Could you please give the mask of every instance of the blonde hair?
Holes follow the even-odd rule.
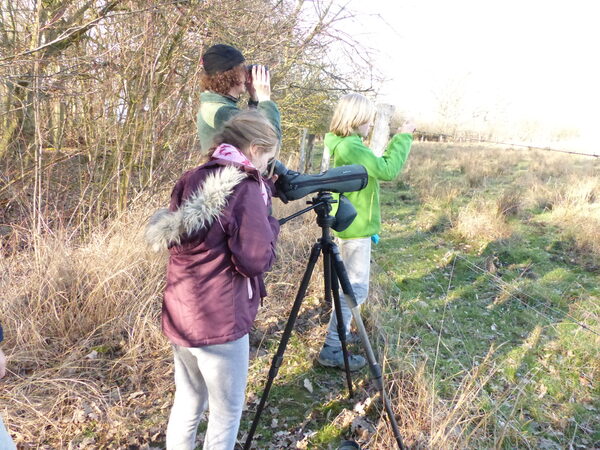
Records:
[[[330,126],[330,131],[338,136],[345,137],[355,133],[358,127],[368,122],[373,120],[375,113],[375,109],[371,101],[363,95],[355,93],[351,93],[344,96],[340,99],[335,109]]]
[[[238,113],[230,119],[224,124],[222,129],[214,138],[212,147],[209,154],[219,145],[225,143],[229,144],[243,151],[254,145],[263,153],[270,151],[275,148],[279,149],[280,143],[278,134],[262,113],[256,110],[248,110]]]

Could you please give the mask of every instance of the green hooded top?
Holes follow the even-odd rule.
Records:
[[[201,93],[200,104],[200,108],[197,115],[197,124],[198,134],[200,141],[201,150],[206,151],[212,146],[214,137],[220,130],[224,123],[240,111],[237,105],[237,100],[232,97],[222,95],[214,92],[206,91]],[[262,112],[275,129],[281,140],[281,135],[280,114],[277,106],[272,100],[258,102],[255,107]]]
[[[375,156],[371,149],[366,146],[359,135],[355,134],[345,137],[338,136],[330,132],[326,134],[324,142],[330,152],[334,168],[344,165],[357,164],[364,166],[368,173],[368,184],[363,190],[343,194],[351,201],[357,212],[357,216],[350,226],[344,231],[335,233],[339,238],[348,239],[369,237],[380,232],[381,220],[379,200],[379,180],[391,181],[399,174],[407,159],[413,139],[412,134],[396,134],[390,141],[382,157]]]

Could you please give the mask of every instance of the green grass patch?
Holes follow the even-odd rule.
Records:
[[[557,227],[547,223],[547,211],[534,210],[511,218],[512,235],[507,238],[491,240],[465,239],[452,232],[452,216],[472,196],[493,201],[501,190],[515,181],[515,172],[528,169],[530,161],[517,161],[503,171],[493,171],[481,182],[471,181],[472,191],[445,204],[422,200],[416,189],[395,183],[386,183],[382,190],[383,219],[382,241],[373,252],[378,266],[373,278],[395,302],[382,301],[378,317],[383,317],[381,327],[388,334],[395,332],[390,349],[399,366],[425,364],[427,377],[433,384],[438,401],[451,405],[459,399],[465,377],[493,349],[491,368],[482,380],[484,387],[471,403],[473,416],[481,408],[484,412],[486,427],[476,420],[457,421],[455,430],[474,447],[535,447],[553,442],[560,447],[583,448],[599,444],[600,417],[599,400],[600,353],[599,320],[600,315],[599,276],[572,257],[572,245],[556,233]],[[431,179],[462,186],[469,169],[454,171],[431,174]],[[418,168],[408,178],[420,179]]]

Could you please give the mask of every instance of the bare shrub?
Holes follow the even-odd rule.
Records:
[[[344,7],[318,2],[303,3],[237,0],[178,2],[117,0],[98,2],[84,0],[41,2],[14,0],[2,2],[0,21],[11,29],[0,42],[0,156],[0,206],[12,206],[8,223],[31,221],[36,233],[66,225],[89,227],[125,211],[136,196],[176,177],[182,169],[199,160],[195,120],[200,90],[201,56],[207,47],[221,41],[240,47],[249,62],[265,63],[272,69],[273,95],[283,113],[283,152],[296,152],[298,132],[303,126],[320,133],[327,128],[330,112],[340,91],[359,88],[354,69],[345,73],[327,57],[329,43],[336,40],[338,49],[355,49],[356,43],[350,35],[338,29],[337,22],[353,15]],[[364,72],[369,72],[369,59],[353,51],[347,54]],[[4,246],[21,236],[11,233]]]

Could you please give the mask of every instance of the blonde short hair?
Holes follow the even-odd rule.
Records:
[[[262,113],[257,110],[247,110],[238,113],[226,122],[223,126],[222,130],[214,137],[213,145],[209,154],[219,145],[225,143],[232,145],[240,150],[244,151],[254,145],[263,153],[269,152],[274,149],[279,149],[280,144],[279,137],[275,129]]]
[[[330,131],[338,136],[345,137],[350,135],[356,132],[358,127],[368,122],[373,120],[375,113],[375,109],[372,102],[363,95],[356,93],[352,93],[344,96],[340,99],[335,109],[333,117],[330,126]]]

